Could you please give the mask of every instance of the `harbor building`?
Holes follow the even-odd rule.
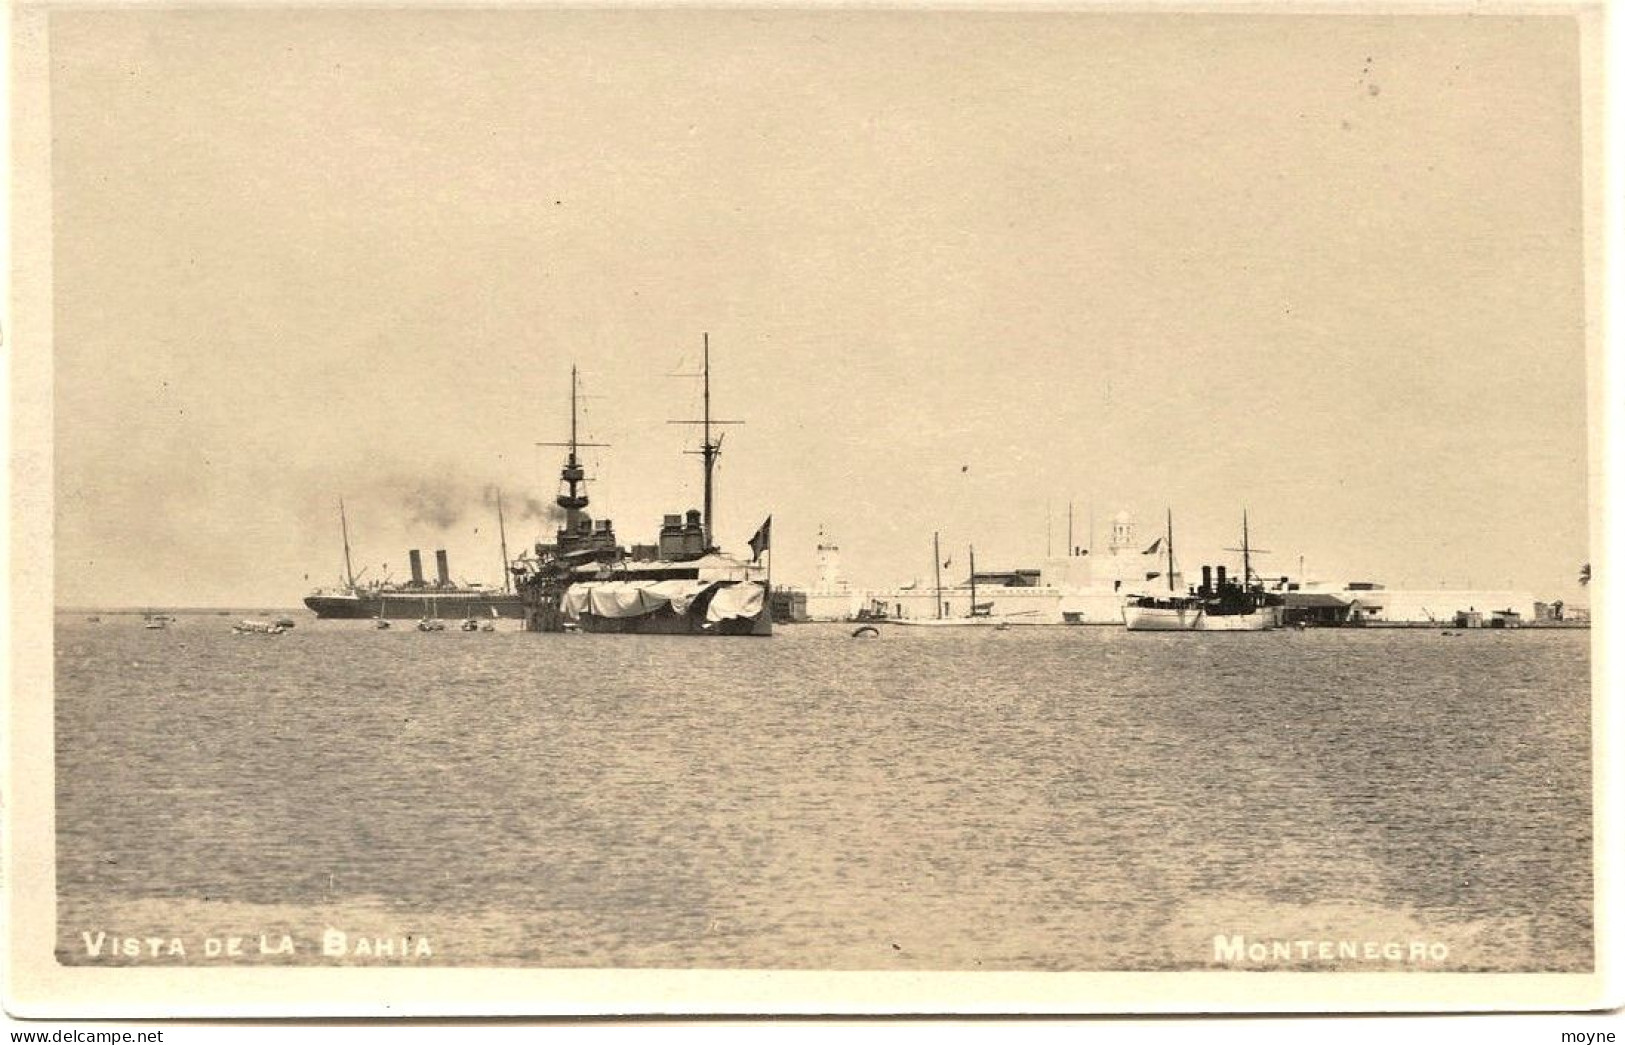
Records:
[[[1347,627],[1358,608],[1357,600],[1348,599],[1337,593],[1325,592],[1290,591],[1283,593],[1283,608],[1282,619],[1284,624],[1324,627]]]
[[[1038,571],[976,572],[974,585],[969,577],[940,589],[941,608],[938,612],[938,591],[931,585],[915,584],[898,588],[862,592],[859,616],[866,618],[921,619],[970,616],[974,607],[977,614],[1005,619],[1014,624],[1062,624],[1060,604],[1064,594],[1061,590],[1036,583],[1040,578]]]
[[[1066,559],[1046,562],[1047,574],[1064,593],[1059,610],[1063,623],[1083,625],[1121,625],[1123,601],[1129,596],[1143,594],[1152,582],[1167,584],[1162,572],[1163,538],[1154,538],[1150,545],[1142,546],[1133,516],[1124,509],[1113,516],[1105,548],[1098,550],[1074,549]],[[1183,576],[1176,571],[1173,579],[1175,587],[1183,590]]]
[[[1166,536],[1139,535],[1133,515],[1121,510],[1112,518],[1105,542],[1098,548],[1068,547],[1065,555],[1046,557],[1039,566],[969,572],[971,565],[964,552],[943,552],[940,592],[933,577],[890,588],[866,589],[853,586],[841,575],[838,545],[820,529],[814,585],[809,589],[785,588],[774,592],[780,620],[922,619],[980,614],[1008,620],[1011,624],[1058,624],[1122,626],[1125,600],[1168,585]],[[1354,580],[1342,583],[1303,582],[1284,576],[1258,580],[1283,598],[1283,622],[1332,627],[1455,627],[1458,616],[1481,620],[1483,627],[1512,627],[1558,619],[1550,603],[1537,603],[1530,592],[1505,589],[1434,589],[1390,588],[1376,581]],[[1187,587],[1176,558],[1171,590],[1184,591]]]
[[[1529,592],[1501,589],[1394,589],[1373,581],[1350,581],[1338,587],[1319,584],[1290,585],[1285,594],[1285,622],[1324,626],[1415,627],[1513,627],[1541,619],[1541,606]]]
[[[1098,554],[1084,547],[1069,547],[1064,555],[1046,558],[1038,568],[1018,567],[1006,570],[977,570],[972,578],[966,553],[947,552],[940,566],[955,579],[945,580],[939,594],[933,580],[919,580],[893,588],[863,589],[853,587],[841,576],[838,546],[821,531],[817,549],[815,585],[807,589],[784,589],[776,594],[782,619],[827,621],[863,618],[921,619],[970,615],[974,604],[977,613],[1009,619],[1011,623],[1121,625],[1123,599],[1145,590],[1147,572],[1155,572],[1160,539],[1149,548],[1140,547],[1132,515],[1120,511],[1113,519],[1106,544]]]
[[[1161,550],[1160,539],[1148,548],[1140,548],[1133,517],[1125,510],[1114,515],[1106,546],[1099,554],[1080,546],[1067,547],[1065,555],[1045,558],[1039,568],[977,571],[941,588],[940,614],[935,586],[919,581],[899,588],[863,591],[859,599],[861,616],[900,619],[968,616],[973,612],[1018,624],[1080,624],[1121,625],[1124,599],[1145,589],[1147,572],[1155,572],[1155,557]],[[944,569],[954,569],[955,556],[951,552],[942,564]],[[968,560],[959,568],[971,569]]]
[[[1530,592],[1502,589],[1425,589],[1391,588],[1371,581],[1353,581],[1331,593],[1350,604],[1348,623],[1375,626],[1452,626],[1458,614],[1480,614],[1486,622],[1496,614],[1514,614],[1524,622],[1535,618],[1535,599]]]

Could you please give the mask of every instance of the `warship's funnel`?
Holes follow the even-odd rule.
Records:
[[[412,585],[420,587],[424,584],[420,551],[416,549],[411,549],[409,555]]]
[[[451,583],[449,572],[448,557],[446,549],[436,550],[436,559],[438,582],[441,587],[449,587]]]

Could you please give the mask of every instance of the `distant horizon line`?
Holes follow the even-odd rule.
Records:
[[[149,605],[105,607],[91,606],[53,606],[53,612],[60,614],[78,614],[139,615],[153,613],[214,614],[241,612],[246,613],[262,613],[287,611],[310,612],[304,605],[294,606],[272,606],[266,609],[264,603],[258,603],[247,606],[241,604],[227,605],[201,605],[177,606],[154,603]]]

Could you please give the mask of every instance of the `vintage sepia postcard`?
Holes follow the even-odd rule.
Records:
[[[1600,4],[1372,6],[112,4],[19,2],[11,11],[11,617],[5,843],[7,1010],[20,1017],[1592,1010],[1622,1001],[1609,947],[1610,742],[1606,540],[1604,7]]]

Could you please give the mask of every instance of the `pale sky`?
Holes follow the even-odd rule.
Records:
[[[1588,556],[1579,37],[1571,18],[1224,16],[1028,13],[181,10],[59,13],[51,17],[58,604],[289,605],[342,571],[336,500],[345,497],[357,567],[405,576],[407,548],[448,548],[458,577],[497,583],[499,558],[488,488],[504,490],[514,553],[548,526],[523,506],[554,497],[561,452],[532,445],[565,437],[570,364],[581,366],[593,475],[593,515],[613,518],[623,543],[651,540],[662,516],[700,503],[692,431],[665,422],[698,414],[698,348],[711,332],[716,415],[747,422],[727,434],[718,486],[720,538],[734,550],[773,513],[776,581],[809,583],[820,524],[839,545],[851,580],[881,586],[929,575],[931,532],[991,569],[1032,565],[1065,545],[1066,504],[1075,501],[1080,544],[1092,504],[1100,543],[1112,513],[1132,510],[1148,544],[1170,506],[1187,569],[1236,541],[1245,506],[1268,573],[1296,573],[1299,554],[1318,580],[1516,588],[1583,601],[1573,576]]]

